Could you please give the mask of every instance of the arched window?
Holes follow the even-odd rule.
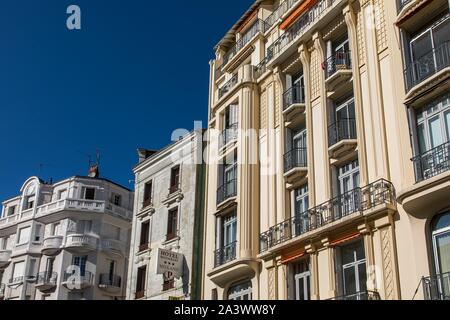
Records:
[[[236,284],[230,287],[229,291],[228,292],[228,300],[252,300],[252,286],[250,281],[249,281],[241,283],[237,284]]]
[[[450,212],[437,216],[433,221],[432,224],[432,239],[433,243],[434,255],[436,270],[436,274],[441,274],[450,273]]]
[[[36,185],[34,184],[30,184],[26,189],[24,195],[24,205],[23,209],[26,210],[31,209],[35,206],[36,202]]]

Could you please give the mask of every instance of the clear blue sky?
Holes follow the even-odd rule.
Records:
[[[172,131],[177,128],[193,129],[193,120],[203,120],[206,127],[208,94],[209,60],[214,56],[213,47],[240,16],[252,4],[254,0],[229,0],[225,1],[203,0],[181,1],[115,0],[1,0],[0,5],[0,143],[0,201],[15,195],[28,176],[39,175],[43,178],[58,180],[75,174],[87,174],[88,158],[83,154],[94,154],[97,147],[102,153],[101,165],[102,175],[130,187],[129,180],[133,178],[131,169],[137,160],[136,147],[158,149],[169,143]],[[82,31],[69,31],[66,27],[66,8],[72,4],[80,5],[82,13]]]

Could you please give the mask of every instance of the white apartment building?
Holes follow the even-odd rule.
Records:
[[[100,178],[96,167],[90,169],[90,176],[75,176],[56,183],[47,183],[36,177],[29,178],[23,185],[18,196],[4,201],[0,219],[0,299],[9,300],[112,300],[125,297],[127,262],[133,205],[133,192],[126,188],[106,179]]]
[[[204,166],[202,160],[202,130],[194,131],[157,152],[139,149],[139,164],[134,168],[135,178],[135,196],[130,255],[130,262],[127,285],[127,299],[168,300],[200,299],[201,265],[204,191]]]

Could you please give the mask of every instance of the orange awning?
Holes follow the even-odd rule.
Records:
[[[354,233],[353,233],[342,238],[337,239],[330,242],[331,247],[332,246],[335,246],[349,241],[353,239],[357,238],[362,235],[358,232]]]
[[[317,0],[304,0],[299,7],[295,10],[281,23],[280,27],[281,31],[286,29],[299,17],[304,13],[311,7],[317,3]]]
[[[282,264],[286,264],[292,261],[300,258],[306,255],[306,251],[302,249],[303,250],[298,250],[293,252],[293,253],[287,255],[283,255],[281,261]]]

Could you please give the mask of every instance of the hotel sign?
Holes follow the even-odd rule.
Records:
[[[162,249],[159,248],[157,258],[157,274],[168,274],[172,275],[177,278],[182,277],[183,273],[183,260],[184,256],[182,254],[173,252],[173,251]]]

